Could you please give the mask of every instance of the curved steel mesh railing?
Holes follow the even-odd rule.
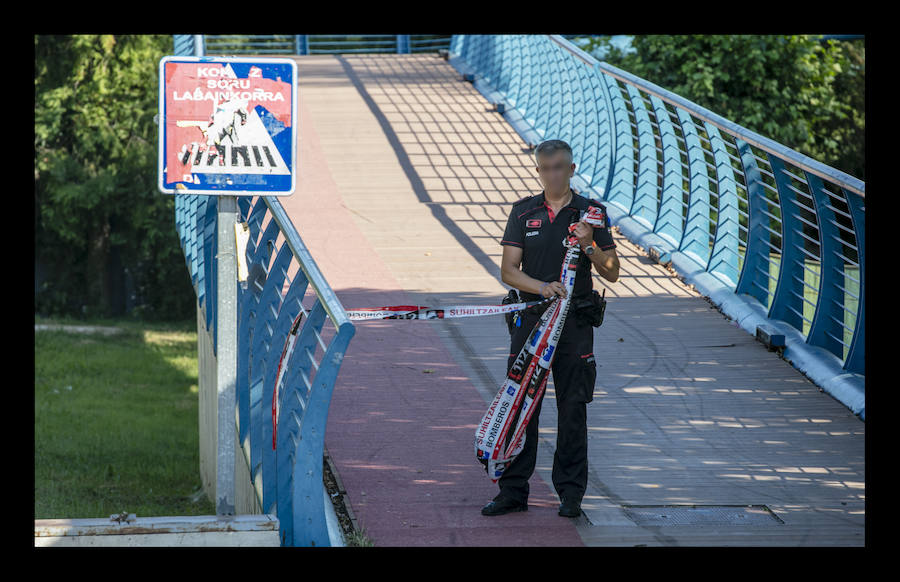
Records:
[[[455,35],[451,41],[449,60],[493,102],[513,126],[533,143],[553,138],[566,140],[574,149],[577,174],[572,184],[605,202],[611,218],[624,233],[709,289],[725,289],[741,298],[769,321],[787,324],[820,358],[829,353],[839,363],[838,372],[864,375],[864,267],[865,183],[759,135],[655,85],[591,57],[560,36],[526,35]]]
[[[238,289],[236,410],[238,447],[243,451],[262,513],[275,513],[279,520],[283,546],[329,546],[322,474],[325,430],[332,391],[347,347],[355,331],[341,304],[325,280],[276,197],[238,197],[239,220],[248,223],[250,237],[245,254],[248,270],[248,281]],[[198,195],[175,195],[175,219],[185,258],[215,353],[217,316],[216,312],[217,198]],[[285,375],[279,413],[276,447],[273,451],[272,403],[278,365],[292,324],[300,312],[303,316],[291,358],[284,363]]]

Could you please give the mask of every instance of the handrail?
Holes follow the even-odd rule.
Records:
[[[308,249],[277,198],[262,196],[252,202],[246,196],[241,205],[241,218],[248,223],[250,238],[245,252],[249,274],[246,288],[239,293],[239,348],[237,394],[238,443],[245,456],[256,498],[263,513],[275,512],[282,525],[282,542],[288,546],[329,546],[322,468],[325,432],[331,396],[343,358],[355,330],[339,300],[322,274]],[[283,350],[299,317],[293,352],[282,361]],[[316,300],[309,307],[301,304],[309,285],[315,293]],[[332,337],[323,339],[325,325],[329,320],[334,329]],[[292,262],[299,270],[290,280],[289,273]],[[278,415],[273,418],[272,403],[278,401]],[[277,387],[279,368],[284,375],[282,385]],[[285,238],[279,249],[274,247],[279,235]]]
[[[653,83],[604,62],[599,61],[560,35],[549,35],[551,40],[586,64],[622,81],[630,84],[675,106],[685,108],[693,115],[709,123],[742,139],[746,142],[765,151],[786,159],[796,166],[835,183],[861,196],[865,196],[865,183],[859,179],[822,163],[728,120],[709,110]]]
[[[326,312],[336,327],[340,327],[350,321],[342,304],[322,275],[314,259],[290,220],[277,197],[264,196],[263,198],[272,215],[300,266],[315,290],[317,295],[323,298]]]
[[[571,143],[577,168],[571,185],[583,194],[603,201],[611,220],[625,237],[642,247],[659,262],[668,264],[751,335],[762,325],[785,337],[784,357],[826,391],[864,418],[865,330],[865,182],[772,141],[656,85],[595,59],[559,35],[454,35],[447,60],[489,100],[528,144],[558,137]]]

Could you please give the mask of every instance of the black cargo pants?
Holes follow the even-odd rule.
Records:
[[[586,404],[592,401],[596,375],[596,366],[593,350],[593,328],[570,310],[565,322],[551,370],[557,400],[558,418],[557,444],[553,462],[552,481],[558,496],[581,501],[586,489],[588,469],[587,458],[587,437]],[[522,452],[512,461],[498,481],[500,492],[495,499],[505,497],[521,502],[527,502],[529,491],[529,480],[535,468],[538,442],[538,423],[543,397],[538,401],[526,430],[526,438]],[[524,312],[520,326],[513,330],[507,368],[509,369],[541,315]]]

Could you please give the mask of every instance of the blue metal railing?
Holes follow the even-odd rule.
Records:
[[[263,512],[270,512],[274,506],[280,521],[286,522],[282,529],[283,544],[297,546],[328,545],[324,503],[322,469],[326,423],[332,392],[344,354],[355,331],[338,299],[325,280],[277,199],[261,196],[245,216],[251,230],[247,253],[250,274],[247,290],[239,293],[239,354],[247,356],[238,360],[238,399],[239,442],[246,455],[254,483],[261,474],[260,502]],[[286,370],[279,414],[276,450],[272,448],[272,420],[271,405],[279,360],[292,323],[302,311],[302,320],[292,357],[283,364]],[[310,286],[315,293],[315,299],[307,309],[301,302]],[[292,262],[297,268],[292,281],[289,276]],[[285,239],[276,253],[275,244],[279,238]]]
[[[238,443],[246,458],[263,513],[275,513],[279,519],[283,546],[329,546],[322,475],[325,430],[332,391],[347,347],[355,331],[344,310],[297,233],[276,197],[238,197],[239,219],[248,223],[250,236],[246,251],[248,283],[238,289],[238,342],[236,391]],[[179,194],[175,198],[175,222],[200,307],[205,310],[207,327],[215,344],[216,304],[215,258],[217,251],[215,197]],[[303,315],[292,357],[284,364],[286,372],[279,413],[276,449],[272,448],[273,432],[271,406],[278,364],[292,323],[302,311]],[[311,305],[303,306],[303,299],[310,290],[315,294]]]
[[[656,85],[597,60],[558,35],[454,35],[449,51],[451,63],[484,94],[524,138],[534,144],[554,137],[571,143],[577,166],[573,185],[606,203],[611,219],[627,237],[667,262],[749,331],[766,322],[786,334],[785,358],[864,418],[864,267],[865,183],[735,124]]]
[[[328,546],[329,542],[322,474],[325,430],[332,392],[344,355],[356,330],[276,197],[237,196],[238,219],[248,224],[250,236],[245,253],[249,281],[237,291],[237,367],[236,390],[237,440],[250,470],[250,477],[263,513],[275,513],[279,520],[282,546]],[[205,326],[217,355],[217,200],[214,196],[175,195],[175,223],[200,310],[205,314]],[[303,315],[292,357],[286,362],[276,444],[273,451],[272,400],[277,369],[292,322],[302,311]],[[201,35],[174,35],[175,55],[203,54]],[[312,291],[312,305],[305,307],[301,301]]]
[[[402,53],[435,52],[440,49],[448,49],[450,42],[450,35],[245,35],[203,35],[205,54],[294,54],[298,55],[340,53]]]

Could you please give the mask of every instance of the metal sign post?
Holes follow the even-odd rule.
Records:
[[[158,187],[162,193],[180,195],[217,195],[217,280],[215,313],[217,377],[216,404],[216,511],[219,516],[235,515],[235,488],[237,337],[237,251],[235,225],[238,220],[237,195],[287,196],[294,192],[296,183],[297,131],[297,69],[295,61],[288,59],[187,56],[166,56],[160,60],[159,139]]]
[[[234,412],[236,403],[237,339],[237,285],[235,252],[236,248],[234,226],[237,210],[237,199],[233,196],[220,196],[217,201],[217,236],[218,250],[216,259],[217,271],[217,415],[216,510],[217,516],[229,516],[235,514],[235,443]]]

